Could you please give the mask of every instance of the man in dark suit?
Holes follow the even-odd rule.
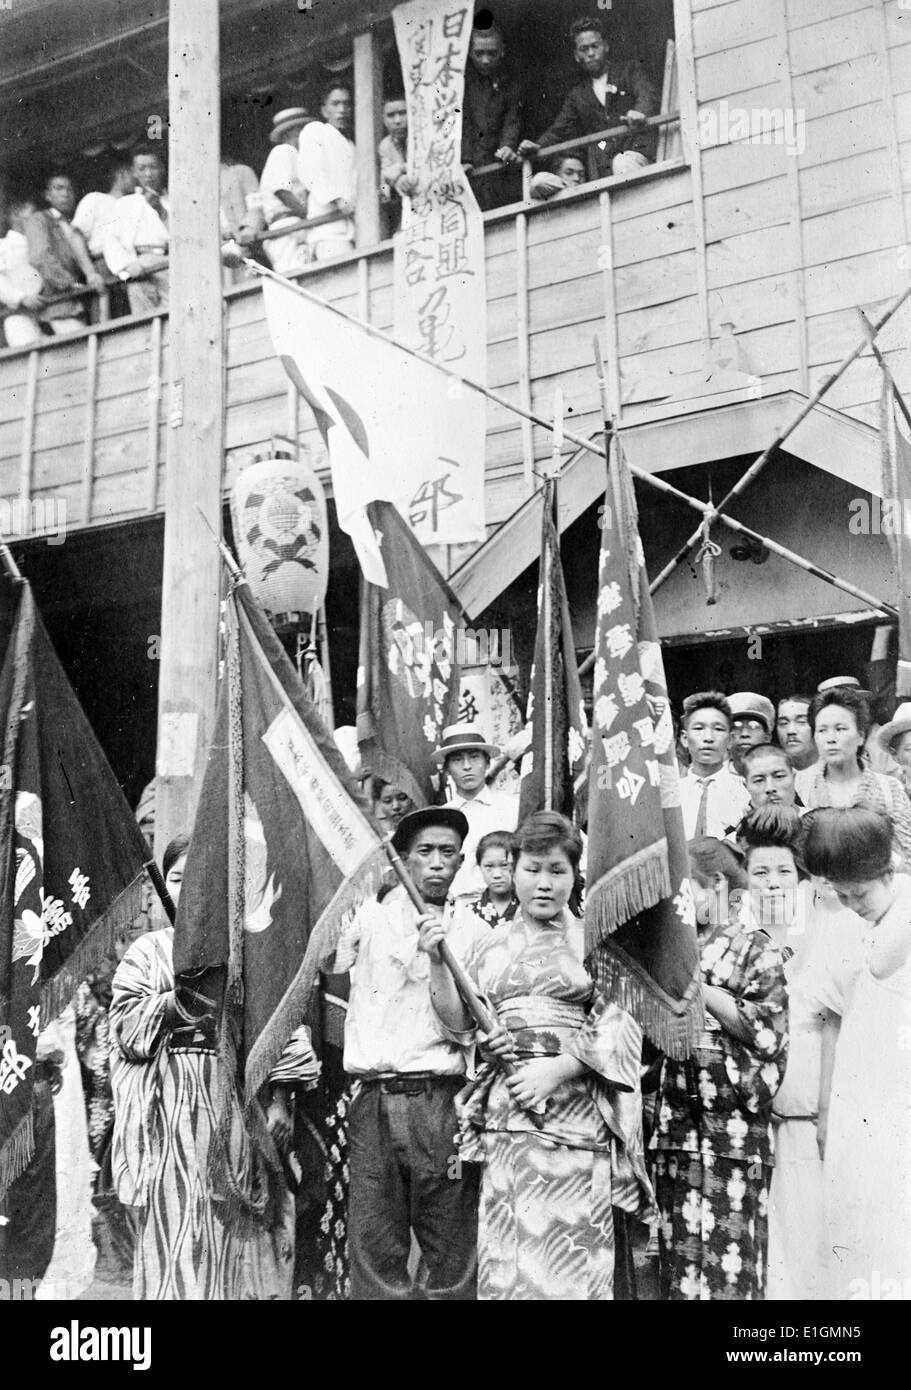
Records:
[[[486,29],[473,29],[465,78],[461,156],[463,167],[468,170],[499,161],[505,170],[517,162],[516,148],[521,131],[522,107],[519,87],[506,71],[504,64],[505,47],[502,35],[494,25]],[[520,194],[517,181],[503,178],[501,172],[472,178],[472,185],[482,210],[498,206]]]
[[[587,146],[586,153],[590,178],[628,174],[654,160],[658,133],[643,122],[658,111],[658,93],[641,63],[636,58],[620,63],[610,62],[603,29],[600,20],[586,17],[575,21],[569,30],[576,62],[586,77],[570,90],[558,115],[549,128],[535,141],[525,140],[519,147],[519,156],[531,156],[540,149],[622,125],[628,128],[622,136]]]

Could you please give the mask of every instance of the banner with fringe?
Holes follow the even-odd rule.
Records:
[[[346,764],[305,691],[298,674],[246,585],[240,584],[226,599],[226,674],[180,896],[174,948],[178,1000],[190,1016],[220,1004],[218,1124],[210,1158],[210,1178],[224,1221],[239,1233],[249,1233],[267,1219],[267,1206],[281,1182],[279,1159],[265,1123],[260,1091],[294,1030],[306,1019],[312,1003],[313,975],[303,966],[309,940],[332,940],[361,903],[378,892],[387,861],[377,832],[368,818]]]
[[[586,949],[597,981],[610,998],[634,1014],[648,1037],[669,1056],[686,1057],[697,1039],[702,1022],[699,953],[682,818],[672,719],[640,538],[633,482],[616,437],[611,444],[610,483],[602,511],[593,696],[593,730],[589,793],[586,923]]]
[[[54,652],[26,581],[5,581],[4,602],[8,621],[0,677],[3,747],[0,768],[0,1102],[0,1198],[32,1158],[32,1088],[38,1032],[65,1008],[79,983],[113,951],[115,940],[128,929],[142,909],[143,867],[151,855],[124,796]]]

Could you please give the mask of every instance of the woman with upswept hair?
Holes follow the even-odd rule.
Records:
[[[836,1251],[837,1281],[831,1295],[837,1298],[908,1298],[911,1286],[911,878],[894,870],[893,829],[887,816],[865,807],[817,811],[809,819],[803,852],[808,870],[829,882],[841,903],[859,916],[860,958],[828,958],[815,980],[817,1004],[825,1010],[818,1132],[823,1162],[824,1209],[829,1241]]]
[[[461,1159],[483,1164],[479,1224],[478,1298],[482,1300],[612,1300],[614,1269],[613,1206],[639,1216],[654,1210],[642,1152],[640,1074],[642,1033],[632,1016],[601,996],[584,966],[584,924],[567,910],[582,849],[581,835],[565,817],[551,811],[530,815],[514,837],[513,854],[518,914],[493,926],[471,915],[463,937],[458,927],[449,943],[498,1017],[496,1029],[479,1039],[489,1060],[457,1100],[462,1126]],[[431,995],[447,1036],[467,1044],[479,1037],[437,949],[446,927],[434,921],[421,929],[421,945],[431,956]],[[495,1057],[517,1064],[510,1077],[492,1063]]]
[[[751,852],[768,861],[768,877],[762,889],[751,894],[749,868],[733,845],[709,837],[690,844],[691,876],[697,907],[706,1026],[690,1060],[664,1059],[651,1147],[659,1212],[659,1272],[661,1297],[666,1300],[760,1300],[764,1296],[768,1231],[768,1194],[773,1161],[771,1104],[784,1076],[788,1042],[788,1010],[783,961],[762,919],[776,910],[782,895],[796,885],[796,872],[790,850],[780,855],[769,811],[760,811],[745,820],[756,840]]]

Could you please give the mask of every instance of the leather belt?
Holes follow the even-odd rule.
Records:
[[[456,1075],[421,1073],[404,1073],[387,1076],[360,1076],[355,1078],[364,1086],[377,1086],[384,1094],[404,1094],[409,1095],[427,1093],[439,1084],[457,1085],[460,1089],[466,1080],[463,1074]]]

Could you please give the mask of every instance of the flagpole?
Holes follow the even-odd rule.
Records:
[[[17,582],[22,582],[23,577],[19,569],[7,544],[5,543],[0,543],[0,561],[10,578]]]
[[[881,350],[875,342],[875,330],[863,310],[858,307],[857,312],[861,321],[871,352],[879,365],[886,380],[889,384],[894,394],[895,400],[907,423],[911,428],[911,413],[895,382],[894,377],[887,363]]]

